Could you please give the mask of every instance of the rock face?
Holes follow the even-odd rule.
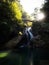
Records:
[[[19,37],[16,37],[12,39],[6,43],[5,47],[9,49],[13,49],[20,41],[22,36],[17,36]]]

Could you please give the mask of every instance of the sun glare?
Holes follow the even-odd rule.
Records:
[[[41,13],[37,14],[37,21],[42,20],[46,17],[45,16],[44,13],[40,12]]]
[[[33,13],[35,8],[42,8],[42,4],[44,4],[44,0],[20,0],[20,2],[24,9],[28,14],[32,14]]]

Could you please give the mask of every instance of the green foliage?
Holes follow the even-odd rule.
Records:
[[[16,25],[22,26],[23,24],[22,17],[22,13],[19,7],[17,2],[8,0],[3,0],[3,2],[0,2],[0,22],[5,22],[9,24],[10,25],[11,24],[12,26],[12,23],[16,23]]]
[[[49,24],[48,23],[40,23],[40,22],[35,22],[33,23],[32,30],[33,30],[33,33],[35,36],[38,36],[38,35],[40,36],[39,38],[41,39],[39,39],[37,38],[37,40],[35,40],[35,43],[39,45],[41,44],[43,45],[43,47],[46,47],[49,48]],[[42,41],[42,44],[41,41]],[[38,44],[39,43],[39,44]],[[42,47],[42,46],[41,47]]]
[[[4,57],[8,56],[9,52],[1,52],[0,54],[0,58],[4,58]]]
[[[6,42],[10,39],[15,36],[17,36],[19,31],[22,31],[23,27],[22,14],[21,10],[20,10],[18,2],[16,2],[13,0],[1,0],[0,3],[0,36],[1,40],[0,38],[0,43],[1,45],[0,46],[2,45],[3,47],[4,45],[1,44],[2,42],[4,44]]]
[[[22,15],[21,11],[18,6],[18,3],[14,1],[10,2],[9,0],[8,2],[6,1],[4,2],[0,2],[0,11],[1,9],[0,15],[1,13],[0,17],[3,17],[1,18],[0,19],[4,19],[2,18],[6,19],[10,19],[12,21],[16,21],[17,23],[18,20],[22,20]],[[6,13],[5,14],[5,12],[6,12]]]
[[[33,22],[32,29],[35,35],[38,35],[38,33],[41,27],[41,23],[37,22]]]
[[[15,18],[19,20],[21,20],[22,13],[21,12],[18,6],[18,3],[16,2],[11,2],[9,8],[10,6],[10,8],[13,13]]]

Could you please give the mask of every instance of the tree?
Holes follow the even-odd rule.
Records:
[[[14,0],[2,0],[0,1],[0,44],[1,44],[0,46],[2,45],[3,46],[2,44],[3,44],[8,41],[9,39],[13,38],[14,36],[17,36],[19,31],[23,28],[23,22],[22,22],[22,13],[18,5],[18,2],[15,2]],[[1,44],[1,43],[3,43]]]
[[[43,47],[45,47],[49,48],[49,0],[46,0],[46,1],[42,9],[40,10],[43,11],[45,14],[45,18],[44,22],[34,22],[32,26],[33,33],[36,35],[40,35],[41,38],[39,39],[43,41],[44,45]],[[37,44],[37,41],[36,42]],[[41,43],[41,42],[40,41],[40,43]]]
[[[43,8],[42,7],[42,11],[46,12],[45,13],[45,17],[46,15],[45,21],[46,23],[49,22],[49,0],[46,0],[46,1]]]

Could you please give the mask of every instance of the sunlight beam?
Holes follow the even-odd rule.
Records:
[[[44,0],[20,0],[20,2],[24,9],[28,14],[32,14],[33,13],[35,8],[40,8],[38,9],[42,8],[42,4],[44,4]]]
[[[41,12],[37,14],[37,21],[43,20],[45,17],[44,13]]]

